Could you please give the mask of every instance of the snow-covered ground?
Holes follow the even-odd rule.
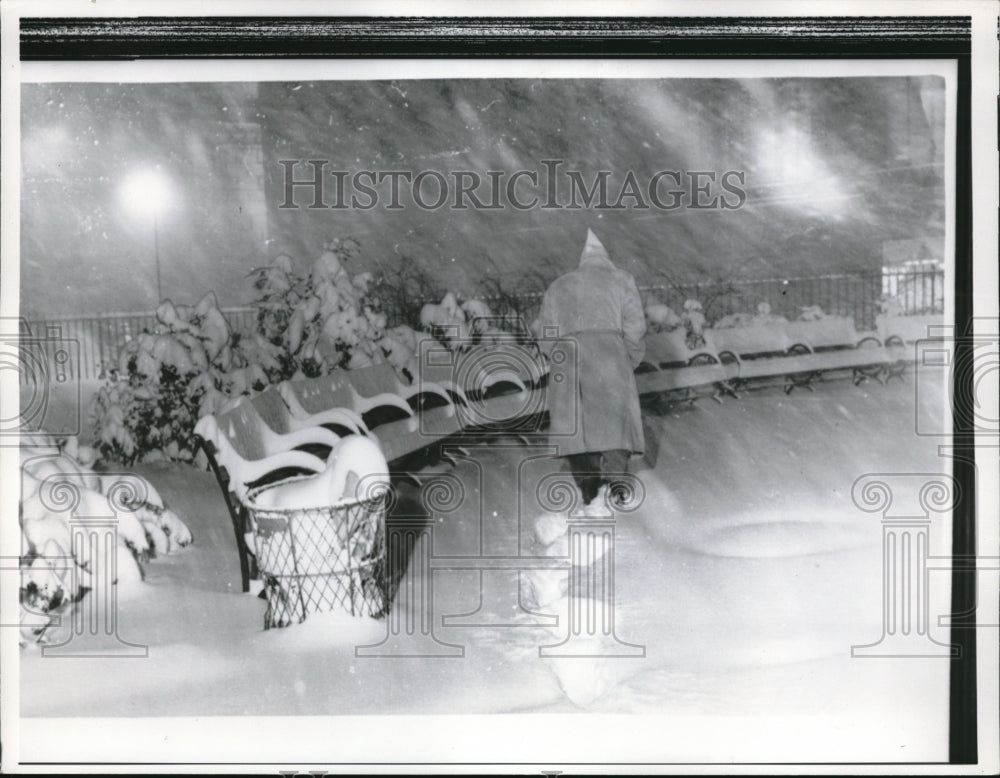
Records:
[[[775,740],[816,760],[942,760],[947,758],[948,662],[942,659],[852,658],[851,645],[875,643],[882,634],[882,528],[879,515],[861,511],[850,499],[853,481],[865,473],[948,473],[948,462],[937,455],[938,440],[914,434],[915,415],[944,416],[939,376],[909,376],[902,382],[854,386],[848,381],[819,383],[815,392],[766,389],[720,405],[708,400],[645,418],[648,447],[659,449],[639,472],[647,497],[638,511],[617,516],[615,545],[616,633],[623,642],[645,646],[644,657],[545,658],[537,650],[565,638],[567,601],[556,605],[559,627],[533,626],[514,600],[517,571],[485,572],[486,594],[480,603],[480,575],[474,570],[439,570],[433,574],[435,634],[440,642],[464,646],[464,656],[428,658],[357,658],[354,646],[380,643],[387,623],[324,614],[289,629],[263,631],[264,600],[242,592],[231,523],[213,475],[180,464],[139,468],[192,531],[194,545],[146,565],[146,582],[122,596],[118,626],[122,638],[150,646],[147,659],[45,658],[32,648],[21,653],[21,711],[25,717],[120,717],[540,713],[666,714],[678,721],[783,722]],[[505,439],[469,452],[471,459],[433,468],[459,476],[466,491],[459,510],[433,518],[435,555],[517,554],[539,553],[534,524],[541,511],[535,496],[539,479],[556,465]],[[935,617],[948,611],[948,574],[931,573],[931,635],[948,642]],[[691,757],[693,745],[665,734],[662,743],[647,744],[656,761]],[[931,553],[948,554],[951,528],[945,517],[935,517],[930,530]],[[721,742],[700,744],[705,759],[740,759]],[[442,625],[440,617],[477,611],[476,626]],[[415,503],[414,487],[401,485],[401,507]]]

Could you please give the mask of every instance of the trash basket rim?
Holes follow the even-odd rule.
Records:
[[[374,508],[377,504],[384,501],[387,490],[382,490],[369,497],[340,502],[335,504],[307,507],[273,508],[258,507],[255,503],[256,498],[262,493],[274,488],[310,478],[315,476],[297,476],[266,485],[250,491],[243,502],[244,506],[255,516],[268,517],[266,516],[297,517],[308,512],[317,511],[330,513],[339,512],[360,506],[370,506]]]

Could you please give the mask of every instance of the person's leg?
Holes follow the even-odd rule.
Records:
[[[588,504],[594,499],[600,487],[601,459],[599,453],[586,452],[578,454],[570,455],[566,457],[576,482],[582,494],[583,503]]]
[[[620,482],[614,483],[614,476],[627,472],[629,452],[623,449],[615,449],[603,452],[601,460],[601,482],[609,485],[608,499],[613,504],[620,504],[627,499],[628,486]]]
[[[586,495],[589,489],[589,473],[590,469],[588,455],[585,453],[577,453],[579,454],[567,455],[565,458],[574,480],[586,500]]]
[[[618,474],[626,472],[629,458],[629,451],[622,449],[615,449],[602,452],[601,469],[602,476],[609,474]]]

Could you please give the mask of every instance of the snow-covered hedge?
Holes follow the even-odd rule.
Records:
[[[332,240],[304,274],[296,273],[292,259],[284,255],[250,274],[256,294],[255,332],[232,332],[211,291],[193,306],[163,301],[156,311],[157,326],[129,341],[119,355],[118,364],[90,407],[101,458],[126,463],[163,459],[189,462],[195,459],[193,431],[199,417],[219,411],[231,400],[260,390],[281,380],[320,376],[339,368],[355,369],[389,360],[400,372],[409,363],[416,348],[413,330],[403,325],[387,332],[386,319],[371,291],[372,273],[348,273],[347,266],[360,255],[358,244],[352,240]]]
[[[705,346],[704,330],[707,324],[701,302],[694,299],[685,300],[681,314],[674,313],[673,309],[651,295],[646,300],[644,304],[644,310],[648,333],[668,333],[683,328],[685,343],[690,350]]]
[[[337,367],[349,369],[377,364],[385,359],[378,345],[385,333],[386,317],[379,309],[378,300],[370,293],[373,277],[369,271],[350,275],[346,267],[361,253],[355,240],[332,240],[306,274],[300,275],[294,271],[292,259],[285,255],[279,256],[273,264],[254,273],[254,285],[258,294],[256,301],[258,333],[278,349],[280,373],[274,380],[322,375]]]
[[[19,516],[22,536],[20,560],[21,574],[20,599],[26,614],[35,614],[22,629],[22,642],[45,642],[50,618],[64,618],[94,587],[93,575],[101,572],[90,543],[72,543],[71,519],[74,515],[96,517],[114,514],[117,518],[116,576],[115,586],[133,588],[141,584],[144,576],[143,566],[149,559],[172,552],[192,542],[192,536],[186,525],[165,503],[152,485],[139,476],[128,474],[99,474],[75,458],[69,446],[61,451],[25,445],[20,450],[22,486]]]
[[[126,463],[164,459],[184,461],[194,460],[192,432],[199,416],[215,412],[226,400],[265,387],[280,368],[280,350],[259,334],[244,335],[232,332],[211,291],[194,306],[176,305],[165,299],[156,310],[157,325],[153,332],[143,332],[128,342],[119,355],[117,368],[95,397],[91,409],[98,451],[103,459]]]
[[[757,307],[757,314],[736,313],[724,316],[713,323],[713,329],[750,328],[788,323],[786,318],[772,313],[770,304],[762,301]],[[818,306],[812,306],[807,310],[811,311],[818,310]]]

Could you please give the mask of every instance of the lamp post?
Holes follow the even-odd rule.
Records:
[[[155,212],[153,215],[153,225],[154,247],[156,274],[157,302],[163,300],[161,276],[160,259],[158,235],[158,217]]]
[[[145,167],[130,172],[123,181],[119,192],[126,211],[138,217],[152,220],[157,303],[163,299],[160,250],[159,252],[159,222],[161,217],[174,202],[174,189],[168,176],[157,167]]]

